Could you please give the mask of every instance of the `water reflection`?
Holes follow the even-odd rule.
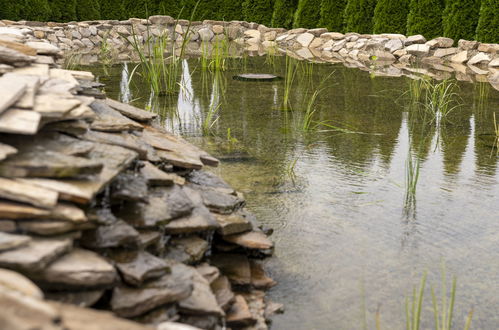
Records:
[[[404,298],[418,282],[423,271],[429,270],[428,282],[438,287],[441,258],[447,260],[448,272],[458,275],[455,327],[461,328],[469,308],[474,305],[473,329],[494,329],[499,323],[499,295],[496,288],[499,280],[499,225],[497,221],[499,188],[497,169],[498,158],[491,150],[489,135],[493,130],[492,113],[499,106],[499,93],[466,83],[460,84],[461,107],[453,112],[446,123],[438,126],[429,123],[410,109],[410,102],[404,94],[408,85],[408,78],[369,77],[369,73],[336,65],[318,64],[301,71],[291,96],[292,112],[278,110],[283,98],[283,84],[232,81],[232,75],[241,71],[285,74],[284,58],[276,57],[270,66],[265,64],[265,58],[248,58],[244,68],[215,73],[201,70],[197,59],[183,61],[181,93],[174,99],[166,97],[156,99],[161,115],[162,122],[225,161],[216,171],[238,189],[245,193],[249,206],[265,224],[276,228],[274,238],[277,242],[276,258],[270,259],[270,271],[281,284],[272,291],[272,298],[287,304],[287,313],[275,319],[275,329],[361,329],[365,321],[372,329],[378,309],[383,329],[402,329],[405,321],[403,306]],[[316,120],[327,121],[356,133],[326,132],[303,133],[300,129],[304,106],[316,86],[332,71],[336,71],[325,92],[318,97]],[[407,156],[410,151],[420,160],[421,165],[415,202],[410,213],[404,212],[404,186]],[[200,123],[214,105],[220,105],[218,118],[209,135],[204,137]],[[149,91],[138,82],[132,85],[133,103],[141,107],[149,101]],[[112,98],[124,95],[119,86],[122,67],[109,70],[116,80],[106,88]],[[423,328],[432,328],[431,300],[428,290],[425,301]],[[230,143],[227,139],[228,128],[238,143]],[[294,180],[289,174],[293,163]]]

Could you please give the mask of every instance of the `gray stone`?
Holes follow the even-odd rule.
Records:
[[[487,64],[491,59],[489,55],[482,52],[480,52],[478,53],[469,59],[467,63],[470,65],[483,64]]]
[[[170,186],[175,183],[181,185],[185,184],[185,179],[173,173],[167,173],[159,169],[155,166],[149,162],[142,162],[143,167],[141,167],[140,172],[150,186]]]
[[[46,55],[59,55],[62,51],[57,47],[49,43],[43,42],[26,42],[26,46],[36,49],[37,53],[37,54]]]
[[[468,61],[468,51],[464,50],[454,55],[450,58],[450,61],[456,63],[464,63]]]
[[[228,326],[237,328],[244,327],[248,327],[254,325],[257,321],[253,316],[249,309],[249,307],[244,297],[240,295],[236,295],[234,303],[228,311],[226,321]]]
[[[20,247],[25,246],[31,241],[31,237],[23,235],[17,235],[0,232],[0,251],[5,251],[15,249]]]
[[[39,131],[42,115],[34,111],[26,110],[22,110],[11,108],[6,111],[0,115],[0,132],[5,133],[27,135],[34,135]]]
[[[81,240],[81,244],[86,247],[93,248],[109,248],[122,247],[135,246],[139,245],[139,233],[132,227],[123,221],[119,220],[109,225],[102,225],[93,230],[88,230],[84,232]]]
[[[10,270],[4,269],[0,269],[0,286],[6,289],[15,291],[23,295],[39,299],[43,299],[43,292],[30,280],[24,276],[16,272]]]
[[[252,230],[252,225],[246,217],[248,215],[243,211],[239,211],[229,215],[215,214],[215,217],[220,226],[220,228],[216,231],[223,236],[241,233]]]
[[[438,57],[443,57],[456,54],[458,52],[458,48],[454,48],[450,47],[452,48],[440,48],[436,50],[433,56]]]
[[[118,315],[124,317],[131,317],[140,315],[153,309],[166,304],[177,302],[190,296],[193,289],[193,273],[184,265],[180,264],[176,264],[171,267],[171,274],[167,274],[156,280],[148,282],[140,288],[120,287],[116,287],[113,291],[111,302],[111,309]]]
[[[58,196],[57,192],[39,187],[31,184],[9,179],[1,178],[0,176],[0,197],[10,200],[27,203],[36,206],[44,208],[52,208],[57,204]]]
[[[429,54],[430,48],[428,45],[422,44],[411,44],[410,46],[406,47],[407,52],[410,54],[417,56],[426,56]]]
[[[198,32],[200,40],[204,42],[208,42],[212,40],[214,36],[214,34],[212,30],[208,28],[203,28],[198,31]]]
[[[209,247],[208,242],[204,240],[197,236],[187,236],[189,237],[176,238],[172,239],[168,247],[168,251],[166,255],[167,258],[175,260],[179,262],[188,264],[195,263],[201,261],[207,251]]]
[[[240,208],[244,205],[244,200],[240,198],[236,195],[232,194],[233,191],[221,188],[212,188],[194,185],[192,184],[189,186],[194,189],[198,190],[201,195],[204,205],[214,212],[222,214],[229,214],[235,211]]]
[[[41,272],[33,276],[47,285],[58,287],[62,286],[80,288],[106,287],[112,285],[115,281],[117,277],[116,271],[112,265],[95,253],[87,250],[79,249],[74,250],[56,260]]]
[[[111,257],[116,264],[116,266],[122,275],[125,282],[133,286],[141,286],[145,281],[160,277],[170,272],[169,265],[163,260],[145,251],[133,252],[128,252],[125,251],[115,254]]]
[[[404,44],[406,47],[415,44],[422,44],[426,43],[426,39],[424,36],[420,35],[412,35],[414,36],[410,36],[405,39]]]
[[[252,287],[263,290],[267,290],[278,284],[271,278],[266,275],[263,267],[262,263],[252,259],[250,259],[251,277],[251,283]]]
[[[229,279],[225,276],[220,276],[211,283],[211,288],[216,298],[219,305],[222,309],[227,310],[231,305],[235,297],[234,293],[233,293]]]
[[[1,161],[7,158],[12,155],[16,154],[18,152],[17,149],[9,145],[2,143],[0,143],[0,161]]]
[[[148,121],[157,117],[157,115],[153,113],[140,109],[128,104],[123,103],[107,98],[105,101],[107,105],[118,111],[125,116],[138,121]]]
[[[44,236],[50,236],[63,234],[74,231],[79,230],[92,228],[93,224],[89,223],[79,224],[71,222],[65,221],[36,220],[32,221],[28,220],[23,220],[18,223],[18,227],[21,231],[37,235]]]
[[[227,242],[241,246],[248,249],[254,249],[265,250],[273,248],[273,244],[263,232],[259,231],[252,231],[243,233],[231,235],[223,236],[223,240],[227,241]]]
[[[60,240],[36,239],[29,242],[26,246],[13,250],[0,253],[0,267],[2,267],[27,272],[34,272],[43,270],[52,262],[71,249],[72,241],[67,239]]]
[[[93,130],[109,132],[116,132],[132,130],[141,130],[144,128],[140,124],[124,116],[117,111],[113,109],[103,102],[95,101],[89,106],[94,110],[97,115],[97,119],[92,122],[91,127]]]
[[[27,83],[23,81],[21,77],[10,79],[7,77],[0,77],[0,114],[6,110],[17,102],[22,98],[28,87]],[[0,117],[0,121],[2,120]]]
[[[393,53],[396,51],[403,48],[403,44],[402,40],[398,39],[390,39],[385,45],[385,50],[390,51],[388,52]]]
[[[454,40],[450,38],[443,37],[439,37],[426,42],[426,43],[431,49],[440,48],[448,48],[453,46],[454,42]]]
[[[300,34],[296,39],[297,42],[303,47],[308,48],[315,36],[312,34],[307,32],[307,33]]]
[[[13,65],[17,67],[20,66],[24,66],[35,61],[36,58],[33,56],[28,56],[21,52],[4,46],[0,46],[0,62],[9,64]]]
[[[154,15],[156,16],[151,16],[150,15],[149,20],[152,24],[159,25],[171,25],[175,23],[175,19],[170,16],[158,15]]]
[[[211,264],[219,268],[223,275],[227,276],[229,280],[233,283],[237,285],[251,285],[251,270],[249,261],[247,257],[243,255],[239,254],[214,254],[211,259]]]
[[[47,292],[46,297],[47,299],[55,301],[66,304],[70,304],[75,305],[81,307],[90,307],[94,305],[103,295],[105,291],[104,289],[96,289],[98,290],[78,291],[71,292],[69,291],[63,291]]]
[[[396,60],[395,56],[389,52],[380,50],[375,50],[372,54],[371,59],[376,59],[377,61],[386,62],[392,62]]]
[[[61,118],[70,111],[75,108],[79,106],[82,102],[72,96],[63,96],[59,94],[44,94],[35,96],[35,102],[33,110],[39,113],[44,117],[49,118]]]

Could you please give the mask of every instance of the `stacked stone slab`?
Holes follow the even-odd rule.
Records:
[[[217,166],[219,162],[207,153],[155,125],[155,114],[106,98],[91,73],[61,69],[56,63],[63,53],[58,47],[47,42],[35,41],[24,30],[3,28],[0,32],[0,66],[3,70],[0,83],[0,307],[12,311],[0,314],[0,323],[7,329],[35,328],[52,329],[148,329],[143,324],[161,329],[180,329],[178,322],[205,329],[216,329],[225,323],[233,328],[265,329],[269,313],[280,309],[269,303],[267,310],[264,291],[276,284],[264,273],[262,259],[272,254],[273,244],[245,206],[244,197],[221,179],[205,170],[204,166]],[[88,307],[97,307],[113,313],[91,311]],[[81,36],[89,33],[80,29]]]

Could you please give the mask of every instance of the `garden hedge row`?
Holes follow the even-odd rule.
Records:
[[[290,28],[295,27],[313,28],[318,27],[325,27],[332,31],[342,32],[422,34],[428,39],[438,36],[446,36],[456,39],[474,39],[484,42],[499,42],[499,0],[493,0],[203,0],[199,2],[196,12],[191,15],[198,0],[13,0],[0,0],[0,19],[47,21],[78,21],[101,19],[125,19],[131,17],[145,18],[155,14],[164,14],[184,19],[193,18],[197,20],[205,19],[224,20],[242,20],[256,22],[269,26]]]

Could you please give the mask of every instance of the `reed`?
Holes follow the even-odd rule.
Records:
[[[283,104],[282,106],[283,110],[288,111],[292,110],[291,101],[291,92],[297,75],[298,69],[298,65],[295,59],[291,58],[290,56],[286,56],[285,65],[286,66],[285,70],[284,83]]]
[[[415,286],[413,289],[412,298],[406,297],[405,305],[406,323],[406,330],[419,330],[420,326],[421,313],[422,307],[423,297],[426,283],[427,273],[425,272],[422,277],[418,292]]]
[[[405,164],[405,198],[404,207],[406,211],[414,208],[415,204],[417,185],[419,180],[420,172],[420,160],[417,155],[413,155],[412,148],[409,147],[408,153]],[[411,145],[411,139],[409,139],[409,145]]]
[[[493,116],[494,132],[495,138],[494,136],[494,141],[493,148],[496,148],[496,154],[499,155],[499,125],[496,119],[496,114],[494,111]]]
[[[440,123],[446,120],[448,115],[461,105],[455,100],[459,97],[456,91],[458,87],[456,82],[447,79],[437,83],[431,80],[423,80],[424,95],[423,102],[423,107],[426,111],[437,124],[440,127]]]

